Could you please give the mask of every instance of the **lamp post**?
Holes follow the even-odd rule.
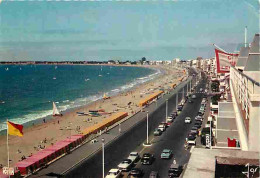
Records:
[[[176,110],[177,112],[178,104],[178,91],[176,94]]]
[[[184,88],[183,86],[182,98],[183,100],[184,98]]]
[[[190,91],[191,93],[192,84],[192,80],[191,78],[190,85]]]
[[[149,117],[149,113],[147,110],[147,131],[146,135],[147,133],[147,138],[146,143],[143,143],[144,146],[151,146],[151,143],[149,143],[149,119],[148,115]]]
[[[149,112],[147,110],[147,143],[145,144],[149,145],[149,127],[148,129],[149,125]]]
[[[104,143],[105,141],[103,137],[101,141],[102,141],[102,172],[103,178],[105,178],[105,169],[104,156]]]
[[[166,122],[167,124],[168,111],[168,99],[166,99]]]

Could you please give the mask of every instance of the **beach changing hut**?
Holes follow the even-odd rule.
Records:
[[[146,105],[154,99],[161,95],[163,92],[164,91],[159,91],[155,93],[151,95],[150,95],[147,97],[143,99],[139,102],[139,106],[141,107]]]

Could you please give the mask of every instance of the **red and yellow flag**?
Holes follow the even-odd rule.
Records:
[[[9,135],[20,136],[20,137],[23,136],[23,132],[22,131],[23,129],[23,125],[15,124],[9,121],[7,121],[8,131],[8,133]]]

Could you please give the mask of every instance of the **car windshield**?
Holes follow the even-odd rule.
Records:
[[[130,153],[130,156],[137,156],[137,153]]]
[[[193,135],[189,135],[188,139],[190,140],[194,140],[196,137]]]
[[[117,175],[117,173],[115,172],[109,172],[108,176],[109,175]]]
[[[163,153],[170,153],[170,150],[163,150]]]
[[[127,162],[127,164],[131,162],[130,160],[123,160],[122,163],[126,164]]]
[[[145,154],[144,153],[143,158],[148,158],[152,155],[149,154]]]

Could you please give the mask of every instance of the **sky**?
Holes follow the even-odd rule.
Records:
[[[117,60],[138,60],[144,57],[151,60],[170,60],[174,58],[191,59],[200,56],[204,58],[214,57],[212,42],[230,52],[237,50],[239,44],[244,43],[244,27],[248,26],[248,41],[251,42],[255,33],[259,33],[259,0],[176,0],[170,1],[158,0],[122,1],[118,0],[104,1],[63,1],[57,2],[41,0],[43,1],[17,1],[3,0],[0,4],[0,61],[41,60],[107,60],[112,59]]]

